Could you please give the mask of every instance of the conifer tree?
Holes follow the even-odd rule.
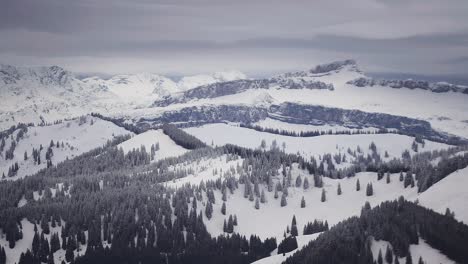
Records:
[[[420,255],[418,262],[418,264],[424,264],[424,262],[421,256]]]
[[[205,214],[209,221],[211,219],[213,210],[212,203],[208,201],[207,205],[205,209]]]
[[[224,202],[227,201],[227,192],[225,187],[222,192],[222,199]]]
[[[309,181],[307,177],[306,176],[303,182],[303,186],[304,190],[307,190],[309,187]]]
[[[266,201],[264,190],[262,189],[261,193],[260,200],[261,203],[265,203]]]
[[[230,215],[228,219],[227,228],[227,232],[229,233],[233,233],[234,227],[234,221],[232,215]]]
[[[221,213],[224,215],[226,215],[226,204],[224,201],[221,208]]]
[[[299,188],[302,184],[302,178],[299,176],[301,175],[297,176],[296,181],[296,187]]]
[[[236,215],[234,215],[233,220],[233,225],[236,226],[238,225],[238,220]]]
[[[386,249],[385,258],[386,262],[391,264],[392,262],[393,264],[393,253],[391,248],[387,245]]]
[[[287,205],[287,203],[286,196],[283,194],[281,198],[281,205],[280,203],[281,207],[283,207]]]
[[[0,264],[6,264],[6,254],[5,250],[1,245],[0,247]]]
[[[338,183],[337,191],[337,195],[341,195],[342,193],[341,185],[342,184]]]
[[[381,249],[379,249],[379,251],[377,261],[378,264],[383,264],[383,259]]]
[[[372,183],[368,183],[367,187],[366,188],[366,196],[372,196],[373,194],[373,188]]]
[[[405,259],[405,264],[413,264],[412,261],[412,257],[410,252],[409,251]]]

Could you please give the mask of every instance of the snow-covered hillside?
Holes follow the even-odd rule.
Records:
[[[468,168],[459,170],[449,175],[418,196],[419,203],[424,206],[442,214],[444,214],[447,208],[454,212],[456,219],[465,223],[468,223],[468,207],[467,203],[468,199],[468,193],[466,190],[466,186],[468,186]]]
[[[359,146],[365,153],[369,153],[369,146],[373,141],[377,146],[378,151],[383,158],[386,150],[389,155],[388,159],[395,157],[400,158],[402,153],[406,150],[412,151],[411,148],[414,138],[408,136],[393,134],[374,134],[368,135],[364,134],[358,135],[326,135],[318,137],[291,137],[256,131],[255,130],[226,124],[211,124],[198,127],[188,128],[184,130],[208,144],[214,143],[219,146],[230,143],[249,148],[258,148],[262,140],[266,140],[267,150],[275,139],[277,144],[281,148],[285,142],[285,152],[294,154],[298,153],[306,157],[316,157],[328,153],[333,154],[346,153],[348,149],[354,150]],[[445,149],[450,146],[434,142],[426,141],[423,151],[429,151],[437,149]]]
[[[177,86],[178,86],[180,91],[185,91],[199,86],[211,84],[221,82],[225,82],[244,79],[247,79],[247,76],[241,72],[237,71],[223,71],[221,72],[216,72],[212,74],[203,74],[191,76],[187,76],[182,78],[177,82]]]
[[[92,77],[81,80],[71,72],[57,66],[45,67],[36,67],[26,68],[0,64],[0,116],[0,131],[18,123],[34,123],[38,124],[44,122],[51,123],[57,120],[71,118],[95,112],[106,114],[112,113],[117,114],[136,108],[147,107],[155,100],[167,95],[189,89],[201,85],[247,78],[244,74],[235,71],[219,72],[209,75],[199,75],[182,78],[178,83],[166,77],[154,74],[145,73],[130,75],[118,75],[106,80],[99,77]]]
[[[436,93],[422,89],[394,89],[387,86],[378,85],[358,87],[348,81],[366,77],[354,61],[348,60],[318,66],[310,70],[283,74],[267,79],[220,83],[204,87],[199,87],[188,92],[175,94],[158,102],[152,108],[133,110],[119,116],[135,120],[142,118],[149,119],[159,116],[169,111],[177,111],[189,107],[195,107],[223,105],[240,105],[252,107],[276,105],[286,102],[291,102],[309,105],[319,105],[352,110],[356,109],[367,112],[382,113],[409,117],[428,121],[436,129],[463,137],[468,137],[468,123],[466,99],[468,95],[450,90],[442,93]],[[321,89],[322,86],[330,87],[330,89]]]
[[[52,141],[55,145],[50,148],[52,151],[51,160],[54,165],[66,159],[71,159],[83,153],[103,145],[109,140],[121,135],[134,134],[112,123],[95,117],[87,116],[52,125],[44,126],[28,127],[27,132],[17,141],[18,130],[5,140],[5,151],[0,154],[0,178],[3,173],[7,180],[22,178],[27,175],[31,175],[43,168],[47,167],[46,158],[46,153]],[[15,145],[13,159],[6,159],[6,151],[10,148],[13,141]],[[17,162],[19,169],[14,176],[8,178],[8,171]],[[33,157],[33,148],[40,152],[40,165]],[[42,150],[40,151],[42,145]]]
[[[222,201],[220,192],[215,193],[216,202],[213,206],[213,218],[206,222],[208,231],[213,235],[223,234],[223,223],[229,215],[237,215],[238,223],[234,231],[243,235],[249,236],[255,234],[262,238],[276,237],[278,241],[282,240],[284,232],[294,216],[296,216],[298,229],[301,234],[305,223],[317,220],[327,221],[331,226],[354,215],[359,215],[363,205],[368,200],[373,207],[384,201],[397,199],[399,196],[412,197],[417,194],[417,188],[404,188],[403,183],[398,180],[399,174],[390,175],[391,182],[387,184],[385,179],[378,181],[376,173],[364,173],[358,173],[354,178],[336,179],[324,178],[324,188],[311,187],[305,191],[302,186],[289,188],[287,199],[287,206],[280,207],[281,196],[275,200],[273,192],[268,192],[265,188],[266,203],[260,204],[260,209],[254,209],[255,202],[243,197],[243,184],[231,195],[229,193],[226,205],[226,215],[221,214]],[[293,167],[292,174],[294,183],[298,175],[303,179],[308,178],[309,182],[313,182],[312,175]],[[372,183],[374,192],[373,196],[366,196],[365,185]],[[361,190],[356,192],[356,182],[358,178],[361,185]],[[337,185],[341,184],[342,194],[337,196]],[[321,201],[322,189],[326,194],[326,202]],[[306,204],[305,208],[300,207],[303,196]]]
[[[305,235],[301,235],[296,237],[298,248],[290,252],[284,254],[276,254],[276,252],[273,252],[271,256],[269,257],[264,258],[254,262],[251,264],[279,264],[283,262],[288,257],[292,255],[297,251],[301,249],[305,246],[311,241],[315,240],[321,233],[315,233],[317,234]]]
[[[289,123],[269,118],[264,119],[253,124],[262,128],[283,130],[284,131],[299,133],[304,132],[316,132],[314,131],[323,132],[330,132],[328,131],[337,132],[341,132],[345,131],[354,132],[360,131],[361,132],[375,132],[379,130],[376,128],[368,127],[361,129],[350,128],[342,126],[336,125],[327,125],[329,124],[321,125],[315,125],[297,124]]]
[[[159,149],[155,153],[154,161],[170,157],[176,157],[181,155],[187,152],[188,150],[178,145],[165,134],[160,130],[150,130],[143,133],[139,134],[124,142],[118,145],[117,147],[122,148],[125,154],[134,149],[140,149],[143,145],[148,153],[150,153],[152,145],[158,145]]]
[[[0,246],[4,247],[7,255],[6,264],[14,264],[18,263],[21,254],[28,250],[32,250],[32,243],[35,232],[34,231],[34,224],[26,219],[22,219],[21,224],[23,228],[23,238],[18,241],[14,249],[10,249],[8,246],[8,242],[4,238],[0,237]],[[44,236],[49,242],[52,234],[58,234],[60,242],[63,243],[63,239],[61,238],[62,226],[56,226],[54,227],[50,226],[50,234],[47,234]],[[65,260],[65,250],[60,248],[58,251],[53,254],[54,258],[54,263],[60,263]],[[78,248],[73,252],[77,255],[84,255],[87,249],[87,245],[82,245],[78,244]],[[36,226],[40,234],[42,230],[40,225],[36,225]],[[87,237],[87,232],[85,232],[85,236]],[[64,225],[63,221],[61,225]]]
[[[442,263],[447,264],[455,264],[456,262],[450,259],[439,251],[433,248],[428,244],[421,238],[419,238],[418,244],[411,244],[409,250],[412,257],[412,263],[418,263],[421,256],[425,264],[438,264]],[[389,242],[380,240],[381,241],[377,241],[373,239],[372,241],[371,248],[375,262],[378,259],[379,251],[381,252],[383,259],[385,259],[385,254],[387,246],[392,250],[392,246]],[[405,258],[399,258],[399,263],[406,263]]]
[[[185,177],[173,180],[165,183],[165,186],[178,188],[188,184],[197,186],[204,182],[217,180],[219,178],[223,178],[224,174],[226,173],[230,176],[237,178],[240,176],[236,171],[236,168],[242,164],[243,159],[240,158],[236,159],[228,159],[227,155],[223,155],[218,158],[207,158],[193,162],[189,164],[179,164],[176,166],[172,166],[171,169],[175,171],[179,169],[187,169],[189,168],[191,172]]]

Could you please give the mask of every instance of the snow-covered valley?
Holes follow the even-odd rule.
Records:
[[[96,77],[80,79],[60,67],[24,68],[2,66],[0,73],[1,98],[6,102],[0,108],[0,126],[5,129],[0,135],[0,264],[29,263],[24,259],[86,264],[87,259],[135,257],[135,263],[144,263],[143,256],[165,263],[178,263],[180,254],[203,259],[205,254],[214,261],[230,255],[234,263],[299,263],[296,259],[316,259],[315,252],[333,259],[342,255],[328,255],[327,249],[345,245],[350,236],[365,259],[356,263],[380,262],[379,258],[397,258],[403,264],[409,256],[415,264],[421,256],[425,263],[464,263],[465,251],[449,242],[448,234],[458,243],[465,242],[468,233],[467,182],[468,177],[467,122],[464,87],[420,82],[369,81],[353,60],[346,60],[317,66],[309,70],[282,74],[262,79],[248,79],[241,73],[233,71],[184,77],[177,81],[155,74],[116,75],[107,79]]]

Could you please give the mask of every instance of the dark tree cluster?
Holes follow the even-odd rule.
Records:
[[[341,222],[322,234],[318,238],[286,260],[285,264],[296,263],[354,263],[359,264],[366,263],[373,264],[374,260],[370,247],[371,237],[377,240],[389,241],[393,248],[392,252],[386,253],[385,259],[409,257],[409,244],[418,244],[418,237],[423,238],[432,247],[439,250],[445,255],[459,263],[468,263],[468,253],[465,246],[468,242],[468,227],[450,217],[442,215],[401,198],[397,201],[385,202],[373,209],[367,204],[362,210],[360,217],[353,217]]]
[[[175,125],[165,123],[162,127],[164,134],[168,135],[175,143],[187,149],[194,149],[206,147],[206,144],[202,142],[202,141],[195,137],[176,127]]]
[[[302,131],[298,132],[287,130],[271,128],[264,127],[257,125],[250,124],[240,123],[240,127],[252,129],[257,131],[286,136],[299,137],[313,137],[327,135],[343,135],[374,134],[387,134],[391,133],[396,135],[398,131],[385,129],[380,129],[375,131],[357,130],[346,130],[336,131],[330,130],[326,131],[322,130],[310,131]]]
[[[303,235],[308,235],[322,232],[330,230],[329,229],[328,223],[327,221],[323,222],[323,221],[314,220],[314,222],[309,222],[304,226]]]

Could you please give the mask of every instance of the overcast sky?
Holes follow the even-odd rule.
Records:
[[[0,8],[0,63],[22,66],[58,65],[76,72],[118,73],[151,72],[172,75],[182,75],[234,69],[245,72],[250,75],[259,75],[292,70],[307,69],[318,63],[350,58],[356,59],[363,70],[375,72],[401,72],[425,74],[468,74],[468,0],[460,0],[279,0],[46,0],[2,0]]]

